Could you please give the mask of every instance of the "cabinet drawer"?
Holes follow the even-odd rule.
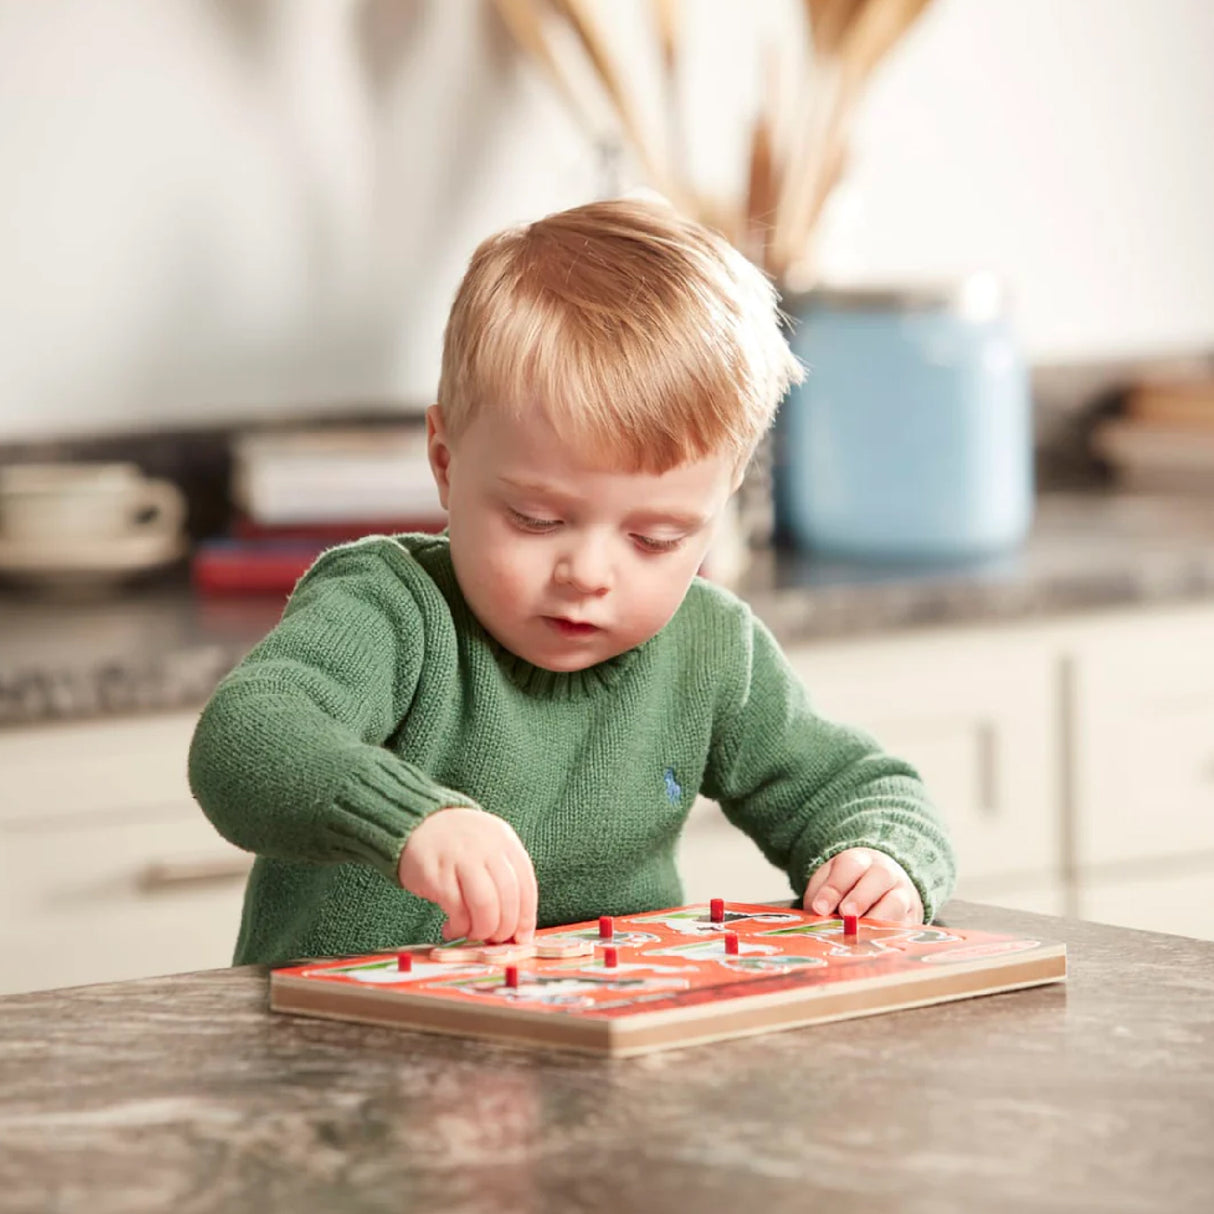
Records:
[[[962,883],[994,877],[1051,878],[1062,870],[1062,833],[1059,827],[1056,667],[1051,651],[1028,636],[983,632],[950,637],[803,648],[788,655],[819,712],[869,731],[885,749],[915,765],[948,824],[958,855]]]
[[[1214,862],[1207,870],[1179,875],[1160,875],[1084,881],[1079,890],[1079,911],[1082,918],[1120,926],[1214,940]]]
[[[108,906],[81,924],[70,920],[38,921],[24,926],[6,923],[0,930],[0,995],[225,967],[231,964],[240,919],[242,890],[230,885],[226,888],[201,889],[148,903]]]
[[[194,893],[206,888],[241,886],[253,859],[224,841],[195,805],[181,805],[176,812],[145,810],[64,823],[0,822],[0,914],[10,923],[63,919],[89,931],[95,915],[116,907],[135,906],[150,917],[181,892]]]
[[[239,921],[244,883],[252,858],[222,840],[197,807],[190,803],[76,817],[0,821],[0,993],[229,965]]]
[[[0,730],[0,822],[118,811],[126,812],[170,802],[182,803],[190,800],[186,765],[189,745],[198,714],[181,714]]]
[[[1073,659],[1076,862],[1079,867],[1188,854],[1214,848],[1214,615],[1202,613],[1154,617],[1097,630],[1077,643]]]

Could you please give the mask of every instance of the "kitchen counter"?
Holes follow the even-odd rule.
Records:
[[[0,998],[0,1209],[32,1212],[251,1211],[696,1211],[958,1211],[1205,1211],[1214,1206],[1214,944],[954,902],[941,915],[945,922],[1066,940],[1071,976],[1062,984],[625,1060],[601,1060],[268,1013],[266,971],[251,967]]]
[[[852,635],[1044,617],[1082,610],[1214,600],[1214,509],[1208,500],[1071,493],[1042,496],[1031,537],[1015,555],[977,565],[935,569],[840,562],[782,552],[759,557],[739,589],[784,645]],[[0,727],[42,721],[178,708],[202,703],[220,677],[277,621],[282,603],[276,598],[198,598],[182,578],[147,584],[118,598],[92,602],[43,600],[9,590],[0,594]]]
[[[739,589],[785,646],[811,640],[938,626],[980,624],[1052,617],[1082,611],[1214,601],[1214,497],[1158,497],[1107,493],[1055,493],[1039,498],[1032,533],[1019,551],[980,563],[931,569],[841,561],[777,552],[758,557]]]

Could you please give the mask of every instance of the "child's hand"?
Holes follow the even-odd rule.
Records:
[[[397,875],[403,888],[438,905],[448,915],[442,934],[447,940],[463,937],[487,941],[529,941],[535,929],[538,893],[532,860],[512,827],[499,817],[477,809],[453,807],[434,812],[414,830],[401,854]]]
[[[922,923],[924,915],[921,899],[909,876],[899,863],[883,852],[868,848],[852,848],[839,853],[816,870],[809,881],[803,901],[804,909],[820,915],[841,914],[864,916],[896,922]]]

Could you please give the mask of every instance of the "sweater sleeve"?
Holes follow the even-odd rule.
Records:
[[[872,738],[858,730],[823,718],[813,712],[802,684],[765,626],[747,612],[749,623],[739,681],[717,726],[703,792],[719,802],[727,818],[755,840],[769,861],[786,871],[799,899],[814,871],[836,854],[852,847],[868,847],[890,855],[903,866],[918,889],[928,922],[951,893],[955,879],[955,861],[948,835],[913,767],[883,752]]]
[[[407,585],[371,546],[354,546],[325,553],[296,587],[279,623],[219,685],[198,721],[190,749],[188,774],[194,795],[220,834],[239,847],[263,855],[304,862],[365,862],[396,884],[398,858],[411,831],[432,811],[447,806],[476,806],[467,796],[441,786],[384,745],[409,710],[421,667],[426,642],[421,611]]]

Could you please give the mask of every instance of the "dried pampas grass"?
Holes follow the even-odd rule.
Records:
[[[737,199],[710,198],[697,191],[689,178],[684,121],[678,95],[679,69],[685,55],[681,32],[685,9],[679,0],[651,0],[665,115],[663,138],[647,125],[588,0],[492,0],[520,50],[544,73],[582,125],[594,132],[596,123],[573,80],[590,80],[650,184],[688,214],[721,229],[745,253],[781,283],[795,269],[802,282],[812,277],[812,243],[827,202],[846,170],[850,132],[859,100],[874,71],[920,16],[931,0],[801,0],[806,36],[792,102],[781,93],[778,58],[769,47],[763,72],[769,87],[751,121],[749,147]]]

